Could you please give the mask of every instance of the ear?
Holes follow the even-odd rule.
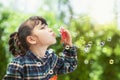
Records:
[[[26,39],[29,44],[36,44],[36,38],[33,36],[27,36],[27,38]]]

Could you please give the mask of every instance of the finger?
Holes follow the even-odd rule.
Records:
[[[64,30],[64,31],[66,34],[66,38],[70,38],[71,36],[69,31],[68,30]]]

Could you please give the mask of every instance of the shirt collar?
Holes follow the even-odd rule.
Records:
[[[49,55],[48,51],[46,51],[45,56],[44,58],[38,57],[32,52],[33,51],[28,50],[26,55],[29,56],[34,60],[38,62],[41,62],[43,64],[45,62]]]

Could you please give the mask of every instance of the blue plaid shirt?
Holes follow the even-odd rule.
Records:
[[[53,52],[55,51],[49,50],[46,51],[46,56],[43,58],[39,58],[32,53],[31,51],[27,51],[26,55],[22,57],[17,57],[10,62],[5,76],[4,76],[3,80],[48,80],[54,75],[59,74],[63,74],[71,72],[76,69],[77,65],[77,57],[76,48],[77,47],[73,46],[68,49],[64,49],[63,52],[64,55],[63,56],[59,56],[59,57]]]

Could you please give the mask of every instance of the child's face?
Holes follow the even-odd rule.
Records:
[[[33,30],[32,29],[32,34],[35,38],[36,42],[36,44],[44,45],[48,45],[48,46],[52,44],[56,43],[56,39],[55,34],[50,27],[49,29],[48,26],[44,24],[42,24],[42,26],[40,21],[39,24],[35,26]]]

